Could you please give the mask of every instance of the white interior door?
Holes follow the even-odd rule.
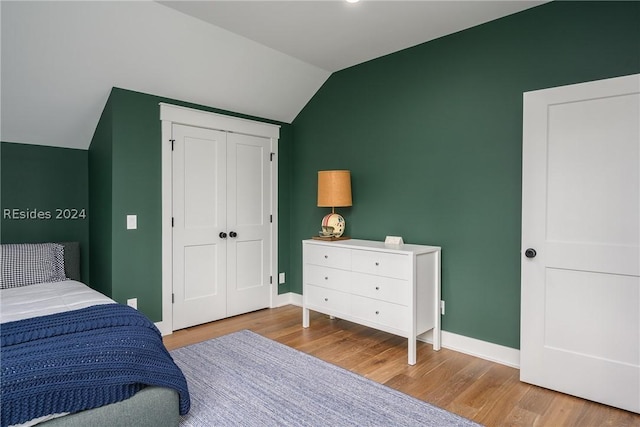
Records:
[[[227,296],[226,275],[227,257],[226,240],[219,235],[226,231],[227,167],[227,134],[220,131],[174,124],[172,129],[174,144],[172,160],[173,196],[173,292],[174,296],[173,311],[173,329],[179,329],[219,319],[226,316],[226,300]]]
[[[526,382],[640,413],[640,175],[640,74],[526,93],[524,97],[521,331],[521,380]],[[526,249],[534,249],[537,254],[530,253],[526,256]]]
[[[160,117],[162,124],[161,152],[162,156],[162,321],[157,324],[163,335],[182,328],[273,305],[278,296],[277,287],[270,279],[277,270],[277,161],[279,126],[261,122],[160,103]]]
[[[271,148],[271,139],[232,133],[228,135],[227,159],[228,163],[228,186],[227,227],[229,231],[227,242],[228,253],[227,284],[227,307],[229,316],[264,308],[270,305],[271,286],[270,282],[271,230],[270,218],[271,210],[270,156]]]

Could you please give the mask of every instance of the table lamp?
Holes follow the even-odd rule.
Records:
[[[347,239],[349,237],[342,237],[345,229],[346,224],[344,218],[335,212],[335,207],[345,207],[352,206],[352,201],[350,171],[346,170],[328,170],[324,171],[318,171],[318,184],[317,207],[332,207],[332,212],[324,217],[322,221],[322,230],[319,235],[330,239],[333,238]]]

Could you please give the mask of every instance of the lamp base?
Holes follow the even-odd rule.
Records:
[[[332,241],[347,240],[352,239],[348,236],[342,236],[338,237],[332,236],[312,236],[312,239],[317,240],[328,241]]]
[[[342,216],[334,212],[333,212],[324,216],[321,224],[322,230],[319,234],[319,236],[326,237],[341,237],[345,231],[346,223]]]

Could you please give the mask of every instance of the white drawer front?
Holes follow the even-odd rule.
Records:
[[[305,264],[305,283],[318,286],[339,290],[345,292],[350,292],[351,284],[351,277],[352,273],[349,271],[309,264]]]
[[[408,281],[386,277],[352,272],[351,292],[355,294],[380,300],[408,306],[410,299],[410,286]]]
[[[351,298],[351,309],[352,315],[358,318],[403,331],[408,331],[409,323],[409,312],[408,307],[354,295]]]
[[[305,304],[312,308],[314,307],[342,313],[348,313],[350,302],[350,295],[335,290],[309,285],[305,285],[304,290],[304,294]]]
[[[303,258],[306,263],[322,266],[342,269],[347,270],[351,270],[351,250],[343,248],[330,247],[323,245],[305,244]]]
[[[382,252],[354,250],[352,254],[352,267],[353,271],[401,279],[408,280],[410,272],[410,261],[408,255]]]

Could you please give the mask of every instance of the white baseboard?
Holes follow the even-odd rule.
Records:
[[[159,322],[155,322],[155,326],[158,328],[161,333],[161,336],[164,336],[172,334],[171,328],[168,327],[168,323],[166,322],[161,321]]]
[[[273,300],[272,308],[280,307],[286,305],[294,305],[302,307],[302,295],[291,292],[287,293],[278,295],[278,297]]]
[[[441,332],[441,346],[448,349],[512,367],[519,368],[520,360],[520,350],[512,348],[445,331]],[[290,304],[298,306],[302,306],[302,296],[292,292],[280,295],[278,301],[280,305],[274,305],[274,307]],[[417,338],[421,341],[432,343],[432,332],[430,330]]]
[[[520,351],[512,348],[468,337],[445,331],[441,332],[441,346],[445,348],[487,360],[493,362],[516,368],[519,368],[520,358]],[[421,341],[432,343],[432,332],[430,330],[417,338]]]

